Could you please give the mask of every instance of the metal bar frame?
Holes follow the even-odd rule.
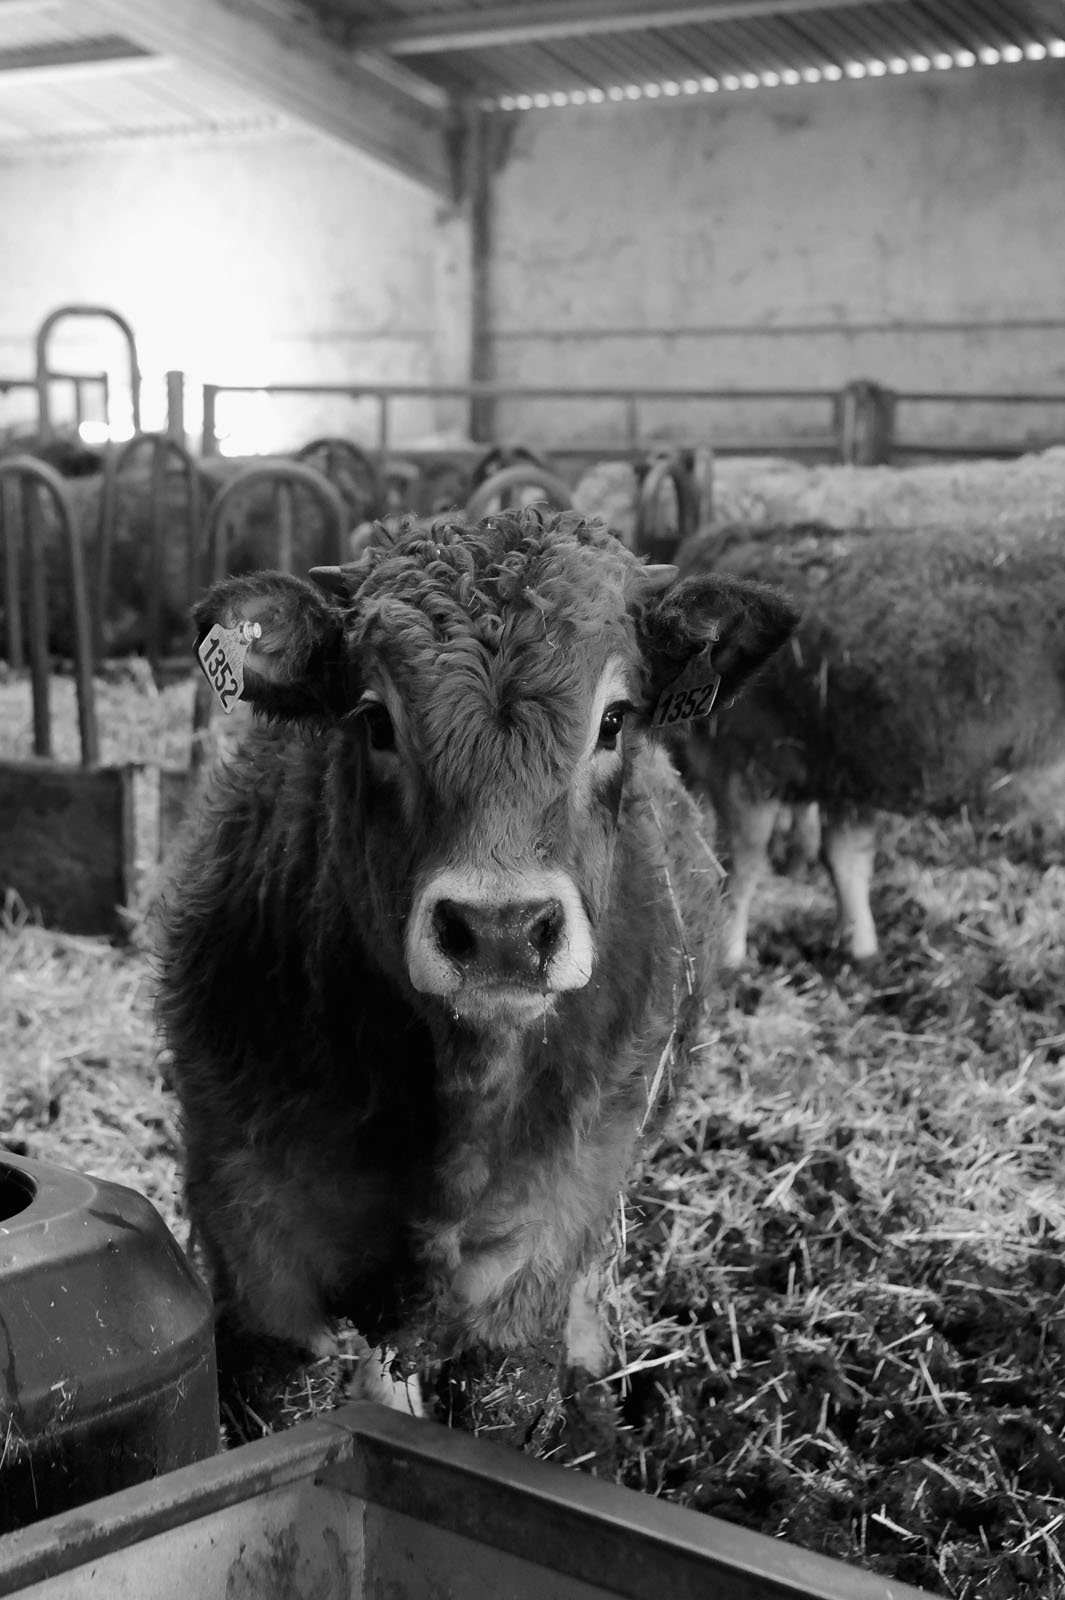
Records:
[[[921,1590],[716,1519],[368,1402],[357,1402],[286,1431],[0,1538],[0,1598],[17,1594],[23,1587],[84,1569],[112,1554],[228,1508],[248,1504],[283,1485],[310,1479],[317,1488],[364,1505],[365,1594],[387,1586],[387,1574],[372,1570],[375,1559],[387,1566],[397,1545],[395,1529],[413,1524],[438,1529],[562,1580],[543,1591],[571,1593],[566,1583],[625,1600],[778,1600],[921,1600]],[[430,1572],[418,1593],[452,1593],[450,1586],[435,1587]]]
[[[204,582],[201,535],[203,520],[201,484],[196,462],[185,444],[165,432],[143,431],[135,434],[106,457],[100,505],[100,517],[93,618],[95,658],[102,661],[105,646],[104,633],[111,573],[111,560],[121,480],[130,463],[147,448],[151,450],[150,465],[151,481],[146,654],[154,672],[158,670],[162,660],[162,590],[164,578],[164,550],[169,521],[166,501],[167,471],[172,458],[176,460],[185,478],[187,559],[186,600],[191,607]]]
[[[57,324],[69,318],[103,318],[113,323],[119,330],[126,344],[129,359],[131,402],[134,432],[140,432],[140,402],[141,380],[134,332],[128,321],[111,308],[90,304],[68,304],[55,309],[41,323],[36,336],[36,385],[38,396],[38,426],[43,439],[51,437],[53,430],[49,384],[54,375],[49,367],[47,358],[49,341]]]
[[[40,494],[48,492],[67,551],[73,633],[74,664],[82,767],[96,767],[100,759],[92,670],[92,641],[84,566],[81,543],[64,480],[52,467],[26,454],[0,459],[0,484],[7,478],[21,485],[28,587],[30,632],[29,642],[33,693],[34,754],[48,758],[51,754],[51,733],[48,700],[49,655],[47,645],[47,589],[40,510]],[[17,607],[19,597],[15,593],[9,597]]]

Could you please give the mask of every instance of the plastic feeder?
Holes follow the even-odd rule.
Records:
[[[152,1205],[131,1189],[0,1151],[0,1534],[213,1455],[220,1444],[211,1303],[207,1292]]]

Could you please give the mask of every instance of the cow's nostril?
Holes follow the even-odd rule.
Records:
[[[489,904],[445,898],[435,903],[431,915],[431,937],[437,952],[468,981],[503,982],[518,981],[540,983],[550,962],[555,958],[564,938],[565,914],[561,901],[554,899]]]
[[[440,900],[434,908],[432,919],[433,934],[439,950],[451,960],[461,963],[468,961],[476,954],[477,938],[464,913],[464,908],[451,900]]]
[[[559,901],[553,901],[536,908],[526,935],[529,943],[538,956],[542,964],[548,962],[557,949],[562,935],[564,920],[563,909]]]

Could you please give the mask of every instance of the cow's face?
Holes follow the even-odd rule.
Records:
[[[525,511],[477,524],[391,530],[354,565],[319,576],[333,592],[329,601],[299,581],[270,574],[217,586],[196,613],[203,633],[214,622],[257,621],[262,631],[245,661],[245,695],[270,712],[316,722],[330,743],[328,799],[333,854],[371,951],[394,977],[476,1029],[495,1032],[532,1027],[568,992],[587,985],[597,961],[598,934],[611,903],[617,842],[657,694],[713,638],[715,673],[734,669],[726,693],[788,633],[794,617],[782,601],[752,587],[698,579],[689,597],[662,595],[674,571],[645,567],[605,530],[569,514],[550,519]]]

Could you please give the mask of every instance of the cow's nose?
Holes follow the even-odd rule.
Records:
[[[541,982],[546,968],[558,949],[564,930],[564,909],[557,899],[487,905],[450,899],[439,899],[433,909],[431,919],[432,936],[440,953],[466,978],[493,982],[523,979]]]

